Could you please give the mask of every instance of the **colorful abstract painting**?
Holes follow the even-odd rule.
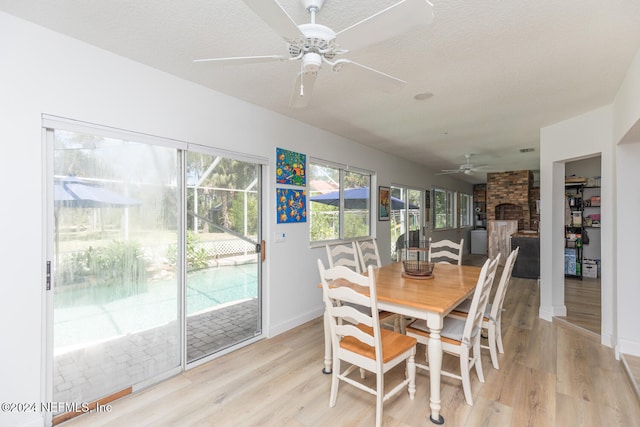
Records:
[[[300,186],[306,186],[306,155],[299,153],[278,148],[276,148],[276,180],[278,184],[282,184]]]
[[[277,206],[277,223],[295,223],[306,222],[306,190],[302,190],[282,188],[276,188]]]

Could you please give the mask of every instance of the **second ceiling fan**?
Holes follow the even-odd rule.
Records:
[[[296,79],[289,103],[291,107],[303,107],[309,104],[316,78],[324,63],[337,73],[346,66],[358,73],[358,78],[372,80],[381,90],[391,90],[406,84],[404,80],[367,66],[342,57],[348,53],[393,37],[406,32],[418,25],[429,25],[433,20],[433,5],[427,0],[403,0],[343,30],[337,32],[326,26],[316,23],[315,17],[324,4],[326,0],[300,0],[310,15],[310,23],[297,25],[276,0],[243,0],[250,8],[284,39],[287,45],[288,55],[247,56],[203,59],[198,59],[193,62],[209,62],[221,64],[243,64],[279,61],[301,61],[300,72]]]
[[[439,173],[437,175],[453,174],[458,173],[462,173],[467,175],[471,175],[475,172],[482,170],[489,167],[488,165],[475,165],[471,163],[472,154],[465,155],[466,163],[462,164],[456,169],[444,169]]]

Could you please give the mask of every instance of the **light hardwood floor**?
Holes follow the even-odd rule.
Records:
[[[372,426],[375,418],[375,398],[346,384],[341,384],[336,407],[328,408],[330,377],[321,373],[323,352],[323,320],[319,318],[278,336],[255,344],[183,373],[152,387],[114,402],[110,413],[89,413],[62,424],[66,427],[107,426]],[[513,279],[504,304],[503,327],[505,354],[500,356],[500,371],[492,368],[488,352],[482,352],[486,383],[481,384],[472,372],[473,407],[466,405],[460,382],[446,377],[442,378],[442,413],[448,426],[625,426],[638,425],[640,406],[620,361],[615,360],[612,350],[599,344],[599,339],[557,322],[547,322],[538,318],[539,290],[535,280]],[[419,370],[415,401],[403,392],[384,404],[384,426],[432,426],[428,419],[429,380],[426,371]],[[445,356],[443,368],[457,370],[458,359]],[[404,373],[399,366],[387,379],[387,384]],[[418,346],[420,359],[424,358],[424,347]]]
[[[565,304],[568,316],[559,318],[599,335],[601,334],[601,284],[600,279],[593,279],[585,278],[581,280],[565,278]]]
[[[565,304],[567,311],[567,316],[554,319],[566,322],[571,325],[576,326],[594,334],[597,336],[601,335],[601,283],[600,279],[585,278],[581,280],[565,278]],[[622,354],[623,362],[626,366],[626,371],[634,387],[636,396],[640,399],[640,357]]]

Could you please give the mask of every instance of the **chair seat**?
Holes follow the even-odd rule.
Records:
[[[471,299],[467,299],[457,306],[452,312],[454,315],[458,313],[463,314],[468,314],[469,310],[471,306]],[[490,315],[492,308],[492,304],[487,302],[487,307],[485,308],[484,315],[484,320],[486,321],[493,320]]]
[[[379,320],[382,322],[386,322],[388,319],[393,318],[399,316],[398,314],[388,311],[379,310]],[[367,307],[361,306],[359,305],[346,303],[345,305],[347,305],[351,306],[355,308],[359,311],[365,314],[369,314],[370,309]]]
[[[463,333],[466,321],[461,319],[446,317],[443,323],[443,328],[440,334],[443,341],[451,342],[451,343],[459,345],[462,341],[463,337]],[[425,320],[420,319],[414,321],[406,327],[407,331],[416,333],[430,338],[430,331]],[[471,336],[474,337],[478,332],[479,328],[473,328]]]
[[[386,329],[381,329],[382,353],[383,363],[386,363],[414,347],[417,343],[417,339]],[[340,341],[340,347],[358,354],[365,357],[375,360],[375,351],[374,347],[365,344],[353,337],[347,336]],[[373,334],[373,328],[358,324],[358,328],[369,334]]]
[[[379,320],[385,320],[391,317],[396,316],[397,316],[397,314],[392,312],[386,311],[381,311],[383,310],[379,311]]]

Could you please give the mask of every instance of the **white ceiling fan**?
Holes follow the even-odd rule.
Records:
[[[358,73],[358,78],[373,80],[376,87],[387,91],[402,87],[406,82],[401,79],[342,57],[341,56],[353,51],[399,35],[418,25],[429,25],[433,19],[432,4],[427,0],[403,0],[343,30],[336,32],[330,28],[315,22],[316,13],[323,7],[325,0],[300,0],[310,15],[310,23],[297,25],[276,0],[242,0],[287,42],[288,55],[244,56],[238,57],[199,59],[193,62],[210,62],[220,64],[243,64],[263,62],[300,60],[301,66],[290,100],[290,107],[303,107],[309,104],[316,77],[323,64],[327,64],[335,73],[346,67]]]
[[[486,165],[475,165],[471,163],[472,154],[465,154],[466,163],[462,164],[456,169],[444,169],[439,173],[437,175],[453,174],[458,173],[462,173],[467,175],[471,175],[476,172],[483,169],[484,169],[490,166]]]

